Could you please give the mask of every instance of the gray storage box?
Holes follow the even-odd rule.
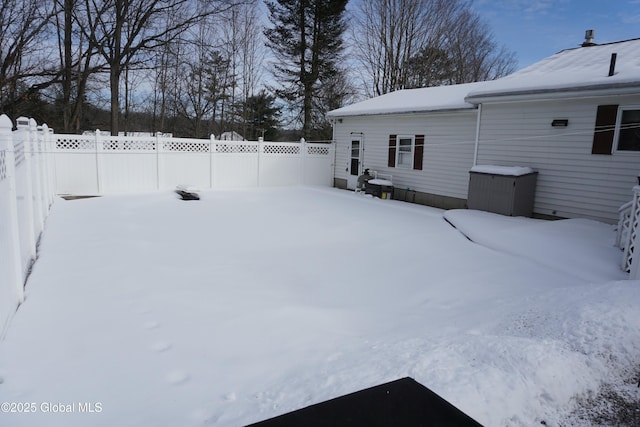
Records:
[[[511,216],[532,216],[534,203],[537,177],[537,172],[527,167],[512,167],[483,165],[472,167],[470,174],[467,205],[469,209],[481,210]]]
[[[376,197],[383,199],[393,199],[393,191],[394,187],[391,181],[382,179],[372,179],[367,181],[365,185],[365,194],[370,194]]]

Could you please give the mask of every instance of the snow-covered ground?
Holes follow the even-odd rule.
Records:
[[[612,245],[615,234],[611,226],[587,220],[544,221],[504,217],[476,211],[444,211],[417,205],[369,198],[339,189],[293,188],[203,192],[201,201],[179,201],[173,192],[56,202],[48,220],[38,259],[27,286],[27,302],[18,310],[0,347],[0,402],[14,402],[13,409],[33,409],[35,413],[0,413],[0,426],[152,426],[244,425],[404,376],[413,377],[486,426],[568,425],[578,398],[604,384],[621,385],[632,380],[640,363],[640,282],[627,280],[619,268],[620,252]]]

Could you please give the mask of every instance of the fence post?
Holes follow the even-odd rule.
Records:
[[[44,225],[48,212],[49,207],[48,200],[47,170],[47,152],[44,137],[44,129],[42,125],[36,126],[36,137],[38,142],[39,152],[39,169],[40,195],[39,199],[42,221],[41,233],[44,229]]]
[[[53,203],[53,202],[57,193],[57,171],[56,160],[57,144],[54,138],[54,131],[52,128],[48,128],[48,141],[51,154],[51,158],[49,174],[50,187],[51,191],[49,204]]]
[[[36,253],[36,237],[34,229],[34,211],[33,194],[31,154],[31,142],[29,136],[29,119],[25,117],[19,117],[17,120],[17,134],[23,146],[24,164],[25,171],[24,176],[24,183],[19,184],[24,191],[23,195],[17,192],[17,179],[16,183],[17,198],[22,198],[25,207],[24,211],[26,216],[23,220],[27,225],[26,230],[27,235],[26,237],[29,247],[28,249],[30,260],[23,260],[27,263],[25,268],[28,268],[30,261],[35,259]]]
[[[29,126],[29,143],[31,159],[32,185],[33,204],[34,214],[34,222],[35,238],[37,243],[38,238],[44,227],[44,219],[42,213],[42,201],[41,174],[41,160],[40,145],[38,140],[37,125],[36,121],[31,117],[28,122]]]
[[[334,186],[335,166],[335,140],[332,140],[328,146],[329,148],[328,150],[329,166],[328,170],[329,178],[327,181],[327,186],[328,184],[330,188]]]
[[[261,166],[261,157],[263,150],[265,146],[263,143],[264,142],[263,138],[259,138],[257,146],[257,170],[256,183],[257,187],[261,187],[261,173],[262,175]]]
[[[52,202],[52,183],[50,178],[51,176],[50,169],[51,171],[51,160],[50,137],[48,126],[45,124],[39,127],[40,135],[42,143],[43,155],[44,162],[43,165],[43,181],[45,189],[45,193],[43,198],[46,207],[45,212],[45,217],[47,216]]]
[[[214,189],[214,157],[217,151],[215,141],[215,135],[210,133],[209,142],[209,183],[210,189]]]
[[[5,200],[0,204],[5,206],[4,210],[8,215],[5,226],[8,234],[7,239],[8,249],[7,253],[8,257],[6,264],[7,270],[6,274],[7,284],[15,288],[18,303],[24,302],[24,292],[21,261],[20,241],[19,232],[17,205],[17,197],[15,175],[15,165],[14,148],[12,132],[12,123],[8,116],[4,115],[0,115],[0,155],[4,156],[4,168],[5,177],[8,181],[9,192],[3,196]]]
[[[100,130],[96,128],[95,135],[95,145],[96,167],[97,193],[101,195],[104,190],[103,188],[102,167],[103,145],[100,136]]]
[[[304,137],[300,139],[300,159],[299,163],[300,167],[299,178],[299,182],[298,180],[299,185],[304,185],[305,183],[305,167],[307,151],[307,146],[305,138]]]
[[[162,156],[163,147],[163,143],[160,138],[160,136],[157,131],[155,136],[156,152],[156,161],[157,177],[156,175],[157,188],[158,190],[162,189],[162,180],[161,178],[164,167],[164,160]]]

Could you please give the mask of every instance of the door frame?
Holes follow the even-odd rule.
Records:
[[[347,189],[355,190],[357,186],[357,179],[363,172],[364,137],[364,134],[360,133],[352,133],[349,139],[349,143],[347,149],[348,151],[347,166],[346,170],[347,174]],[[357,158],[353,156],[354,150],[353,146],[354,142],[358,142],[358,147]],[[357,159],[357,167],[355,171],[352,170],[354,164],[353,160]]]

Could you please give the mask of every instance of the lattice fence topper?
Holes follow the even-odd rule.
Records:
[[[63,150],[80,150],[95,151],[95,138],[85,138],[63,137],[59,137],[56,141],[56,148]]]
[[[258,144],[251,144],[241,143],[237,144],[225,143],[216,143],[216,153],[258,153]]]
[[[308,145],[307,148],[307,154],[310,155],[320,155],[325,156],[329,155],[329,149],[328,147],[318,146],[312,146]]]
[[[623,271],[630,272],[633,259],[634,247],[634,242],[636,241],[636,237],[640,232],[640,189],[634,189],[634,195],[632,211],[630,218],[630,230],[627,238],[627,242],[624,248],[623,257]]]
[[[15,143],[14,147],[15,165],[17,167],[24,162],[25,158],[24,140],[19,140]]]
[[[6,153],[5,151],[0,151],[0,182],[5,180],[7,177]]]
[[[194,142],[182,142],[164,141],[162,146],[164,150],[168,151],[179,152],[191,152],[208,153],[210,149],[210,143]]]
[[[116,139],[108,139],[103,141],[103,149],[107,151],[131,151],[135,150],[144,151],[154,151],[156,148],[156,144],[155,140],[131,140],[119,141]]]
[[[293,155],[297,155],[300,154],[300,145],[263,145],[263,153],[268,154]]]

